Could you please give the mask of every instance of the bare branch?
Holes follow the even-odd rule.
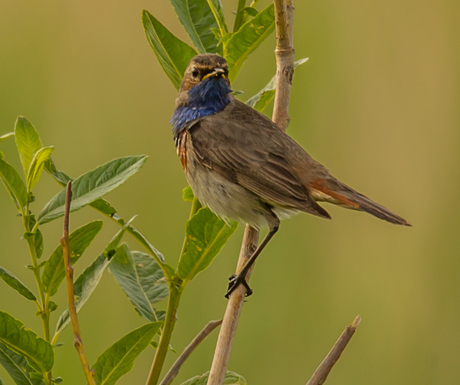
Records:
[[[276,87],[273,117],[273,121],[285,132],[289,122],[288,108],[289,104],[294,62],[293,33],[293,15],[294,9],[292,0],[274,0],[277,45],[275,50],[277,65]],[[245,297],[246,289],[241,284],[230,296],[219,335],[207,385],[222,385],[224,380],[238,323]],[[236,274],[238,274],[257,247],[259,232],[247,224],[239,257]],[[253,266],[245,277],[248,282],[254,266]]]
[[[326,380],[331,370],[338,360],[346,347],[350,341],[355,332],[357,327],[361,321],[361,317],[358,315],[355,319],[352,324],[345,329],[328,354],[316,370],[306,385],[322,385]]]
[[[169,385],[174,379],[178,374],[181,367],[186,360],[190,355],[203,340],[216,328],[222,324],[222,319],[217,321],[210,321],[191,342],[185,349],[181,355],[177,359],[164,378],[160,384],[161,385]]]
[[[64,221],[64,231],[63,236],[60,241],[63,251],[63,255],[65,267],[68,299],[69,309],[69,313],[75,338],[74,341],[74,345],[78,353],[87,381],[89,385],[96,385],[94,377],[94,372],[91,368],[88,362],[84,348],[80,331],[75,304],[73,280],[74,271],[71,265],[69,243],[69,229],[70,207],[72,196],[71,185],[72,181],[69,181],[67,186]]]

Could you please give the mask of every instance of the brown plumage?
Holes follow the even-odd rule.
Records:
[[[189,182],[198,199],[223,218],[230,218],[249,223],[258,228],[267,224],[270,230],[268,238],[264,241],[251,259],[255,260],[258,254],[278,228],[279,219],[301,211],[325,218],[331,217],[317,202],[329,202],[343,207],[366,212],[374,216],[395,224],[411,226],[406,220],[347,186],[333,177],[325,167],[316,161],[298,144],[265,116],[234,98],[229,87],[227,64],[221,56],[200,54],[189,62],[176,104],[176,110],[172,120],[178,152]],[[242,276],[236,284],[243,282],[245,272]]]

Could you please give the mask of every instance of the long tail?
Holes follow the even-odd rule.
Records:
[[[347,208],[366,212],[376,217],[394,224],[406,226],[411,226],[411,224],[401,217],[386,208],[354,190],[331,176],[331,179],[324,180],[324,179],[314,181],[309,185],[312,195],[316,200],[330,202],[341,206]]]

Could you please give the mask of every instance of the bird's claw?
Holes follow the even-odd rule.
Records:
[[[229,283],[227,292],[225,296],[225,298],[229,299],[229,297],[234,290],[241,284],[246,288],[246,291],[245,296],[247,297],[253,294],[253,290],[250,287],[246,280],[245,276],[232,274],[229,278]]]

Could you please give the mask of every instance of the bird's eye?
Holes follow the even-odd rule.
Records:
[[[196,78],[199,76],[199,71],[197,69],[193,69],[192,74],[193,77]]]

